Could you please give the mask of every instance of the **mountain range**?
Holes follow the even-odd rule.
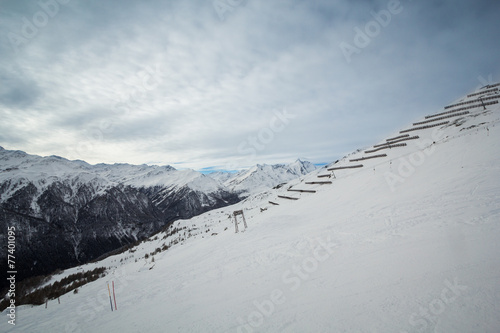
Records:
[[[298,160],[290,164],[262,165],[258,164],[247,170],[243,170],[236,173],[218,172],[207,175],[217,180],[232,192],[238,193],[240,197],[244,197],[264,191],[278,185],[300,177],[309,173],[317,169],[315,165],[310,162]]]
[[[210,210],[236,203],[249,194],[264,190],[302,175],[316,168],[311,163],[298,160],[290,165],[260,165],[235,174],[226,174],[230,177],[224,183],[220,181],[221,175],[208,176],[193,170],[177,170],[170,166],[160,166],[117,164],[103,164],[91,165],[83,161],[72,161],[56,156],[41,157],[20,151],[6,150],[0,147],[0,228],[5,231],[8,226],[15,226],[18,231],[16,240],[18,255],[23,258],[23,264],[19,269],[19,278],[49,273],[57,269],[67,268],[77,264],[85,263],[113,250],[149,236],[179,219],[187,219]],[[5,238],[5,234],[0,234],[0,238]]]

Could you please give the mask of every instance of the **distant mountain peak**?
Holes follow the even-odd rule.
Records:
[[[247,169],[236,173],[223,176],[219,174],[207,175],[221,182],[231,191],[238,193],[243,197],[264,191],[282,183],[298,178],[315,170],[316,166],[310,162],[298,159],[294,162],[289,164],[257,164]]]

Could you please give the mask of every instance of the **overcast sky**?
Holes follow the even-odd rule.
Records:
[[[40,155],[55,155],[96,163],[169,164],[177,168],[237,169],[260,163],[286,163],[301,158],[317,163],[331,162],[358,148],[372,145],[476,88],[500,80],[500,2],[489,0],[468,1],[446,0],[427,1],[235,0],[153,0],[149,1],[107,0],[0,0],[0,146]]]

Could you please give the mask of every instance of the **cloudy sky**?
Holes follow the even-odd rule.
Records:
[[[459,0],[416,1],[246,0],[39,0],[0,0],[0,146],[40,155],[55,155],[97,163],[169,164],[177,168],[237,169],[260,163],[291,162],[300,157],[316,163],[331,162],[356,149],[373,144],[478,87],[500,80],[500,2],[488,0],[469,1]]]

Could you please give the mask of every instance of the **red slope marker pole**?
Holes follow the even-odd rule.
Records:
[[[109,281],[107,284],[109,297],[110,301],[111,309],[113,312],[113,308],[111,296],[109,285]]]
[[[115,310],[117,310],[116,300],[115,293],[114,285],[114,281],[112,281],[113,297],[115,306]]]

